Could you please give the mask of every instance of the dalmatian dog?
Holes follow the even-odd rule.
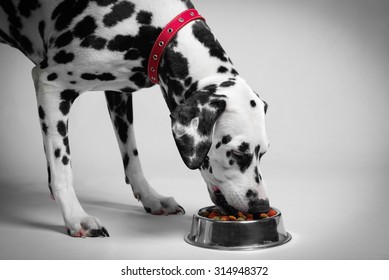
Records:
[[[170,20],[183,11],[195,6],[187,0],[0,0],[0,41],[18,49],[26,55],[35,65],[32,71],[47,163],[49,188],[61,211],[69,235],[76,237],[110,236],[99,219],[86,213],[78,200],[74,190],[68,132],[69,115],[72,105],[79,95],[87,91],[105,91],[108,108],[116,134],[123,161],[126,183],[132,187],[133,194],[143,205],[146,212],[157,215],[184,213],[184,209],[171,197],[161,195],[151,187],[143,174],[136,144],[133,127],[132,94],[138,90],[154,85],[147,76],[147,61],[156,38]],[[181,29],[165,49],[159,67],[159,85],[170,111],[172,133],[183,162],[191,169],[199,169],[205,181],[211,200],[228,213],[240,211],[251,213],[266,212],[269,208],[269,200],[265,192],[265,184],[260,171],[259,164],[269,145],[264,120],[267,106],[239,75],[229,58],[204,20],[194,20]]]

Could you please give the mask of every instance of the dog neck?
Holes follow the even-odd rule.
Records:
[[[165,99],[171,112],[186,99],[190,97],[194,92],[199,90],[214,83],[218,83],[225,81],[238,75],[232,63],[219,43],[215,38],[210,29],[204,21],[194,21],[185,26],[168,45],[165,50],[160,63],[159,70],[160,85]]]

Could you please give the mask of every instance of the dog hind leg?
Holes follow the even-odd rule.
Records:
[[[79,94],[75,91],[70,89],[61,89],[47,81],[47,75],[43,73],[39,68],[35,67],[32,72],[36,93],[45,152],[47,161],[49,177],[49,186],[52,196],[56,201],[59,206],[66,226],[70,235],[76,237],[83,237],[88,236],[92,237],[103,236],[109,236],[107,231],[98,219],[87,214],[82,207],[79,202],[73,187],[73,182],[68,133],[68,128],[69,112],[72,104]]]
[[[125,177],[126,183],[131,185],[135,198],[141,201],[146,211],[155,215],[168,214],[185,213],[184,209],[171,197],[166,197],[159,194],[150,186],[143,173],[136,144],[133,121],[132,93],[126,93],[111,91],[106,91],[105,93],[109,112],[115,131],[122,157],[125,173]]]

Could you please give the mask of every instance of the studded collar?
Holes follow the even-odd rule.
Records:
[[[178,32],[181,29],[187,24],[192,21],[198,19],[205,20],[198,12],[196,9],[189,9],[179,14],[168,23],[161,32],[157,38],[154,44],[148,60],[148,76],[151,82],[155,84],[159,84],[158,72],[159,64],[162,57],[164,51],[166,47],[172,39]]]

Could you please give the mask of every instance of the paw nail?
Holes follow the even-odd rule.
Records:
[[[186,213],[185,209],[181,206],[179,204],[178,208],[179,208],[178,212],[180,212],[184,214]]]
[[[107,237],[109,237],[110,236],[106,228],[104,227],[103,226],[101,230],[104,236],[105,235]]]

